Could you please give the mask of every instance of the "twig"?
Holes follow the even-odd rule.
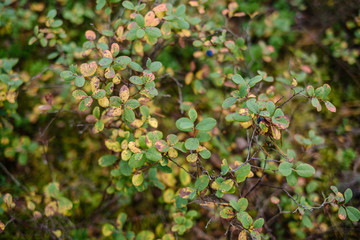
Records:
[[[302,93],[304,90],[302,90],[298,92],[293,94],[293,95],[284,102],[279,106],[277,107],[280,108],[281,108],[288,102],[296,96]]]
[[[193,177],[193,174],[192,174],[187,170],[176,162],[170,158],[166,158],[169,160],[179,167],[183,169],[185,172],[189,174],[192,179],[196,179],[194,175]]]
[[[248,148],[248,152],[246,160],[244,163],[232,170],[229,172],[235,172],[246,164],[251,160],[250,156],[251,148],[254,137],[255,131],[256,133],[257,126],[255,126],[253,131],[252,134]]]
[[[29,192],[29,189],[25,186],[20,183],[8,170],[0,161],[0,166],[2,169],[6,174],[7,175],[11,178],[11,180],[15,182],[16,186],[17,185],[27,192]]]
[[[178,102],[180,106],[180,111],[182,115],[184,111],[183,108],[183,99],[182,94],[181,87],[183,87],[181,83],[175,78],[171,76],[168,77],[175,81],[176,85],[177,83],[178,93],[179,97]]]

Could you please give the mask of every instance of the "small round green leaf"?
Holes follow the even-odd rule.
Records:
[[[199,140],[196,138],[190,138],[186,140],[185,143],[185,148],[189,150],[196,150],[199,146]]]
[[[292,172],[292,164],[288,162],[282,162],[279,166],[279,170],[282,175],[285,176],[289,176]]]
[[[101,167],[106,167],[111,165],[115,163],[117,159],[117,157],[113,155],[107,154],[109,155],[104,155],[100,158],[99,158],[98,162]]]
[[[360,217],[360,211],[356,208],[351,206],[347,206],[349,207],[346,207],[346,210],[348,218],[352,221],[355,222],[359,221]]]
[[[216,120],[213,118],[205,118],[196,125],[196,129],[200,131],[211,131],[216,125]]]
[[[205,189],[208,186],[209,182],[209,177],[207,175],[203,175],[201,176],[197,179],[195,183],[195,187],[197,191],[201,191]]]
[[[304,177],[310,177],[314,175],[315,171],[315,170],[311,165],[307,164],[302,163],[304,164],[299,164],[296,168],[296,172],[299,176]]]

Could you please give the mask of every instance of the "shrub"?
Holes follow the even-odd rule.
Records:
[[[24,33],[31,53],[41,47],[46,55],[18,56],[25,59],[23,64],[8,56],[0,61],[1,119],[1,156],[5,159],[0,165],[6,176],[2,178],[0,229],[5,237],[35,237],[83,239],[92,238],[135,239],[160,239],[191,238],[190,231],[198,238],[226,236],[230,239],[304,238],[308,235],[325,234],[333,214],[346,224],[358,224],[360,211],[352,205],[353,191],[349,188],[332,186],[324,180],[328,177],[320,150],[327,150],[327,140],[316,121],[324,114],[336,114],[336,108],[330,100],[331,86],[323,81],[321,70],[317,65],[317,56],[297,47],[299,35],[291,30],[297,12],[307,8],[302,2],[275,1],[273,11],[264,3],[188,1],[188,5],[170,3],[100,0],[96,4],[63,2],[46,8],[44,3],[30,3],[31,15],[37,17],[33,32]],[[24,4],[7,1],[0,8],[7,23],[25,29],[29,26],[19,26],[9,13],[24,11]],[[343,168],[348,169],[356,154],[348,147],[344,154]],[[354,58],[344,58],[351,65]],[[330,44],[328,34],[324,42]]]

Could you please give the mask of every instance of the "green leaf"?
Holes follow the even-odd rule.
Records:
[[[348,202],[352,199],[353,193],[351,189],[349,188],[344,192],[345,202],[344,203],[346,204]]]
[[[69,71],[64,71],[60,73],[60,77],[66,81],[69,81],[74,79],[75,78],[75,74],[74,76],[73,72]]]
[[[146,32],[142,29],[137,29],[136,34],[137,38],[141,39],[142,38],[144,37],[145,33]]]
[[[266,107],[267,110],[270,114],[271,117],[274,113],[275,111],[275,107],[276,108],[274,103],[272,101],[268,101]]]
[[[158,61],[154,61],[156,62],[153,62],[150,64],[149,71],[154,72],[158,71],[162,67],[162,63]]]
[[[101,59],[100,58],[99,65],[105,67],[109,66],[112,62],[114,60],[111,58],[105,57]]]
[[[244,212],[241,214],[240,221],[241,223],[245,229],[249,229],[253,221],[251,217],[248,213]]]
[[[347,206],[349,207],[346,207],[346,211],[349,219],[354,222],[355,222],[359,221],[360,217],[360,211],[356,208],[351,206]]]
[[[101,132],[104,128],[104,122],[102,120],[98,120],[95,124],[95,126],[94,126],[97,132]]]
[[[191,121],[192,120],[194,123],[195,121],[196,120],[198,115],[197,114],[196,110],[193,108],[191,108],[188,113],[188,115]]]
[[[134,19],[136,23],[137,23],[140,28],[143,28],[145,24],[145,22],[144,18],[141,14],[137,13],[139,14],[136,14],[135,19]]]
[[[211,131],[216,125],[216,120],[213,118],[205,118],[196,125],[196,129],[200,131]]]
[[[257,113],[259,112],[259,108],[255,98],[252,98],[248,100],[247,99],[246,104],[247,108],[253,113]]]
[[[248,206],[248,200],[245,198],[240,198],[237,203],[238,204],[238,208],[239,210],[237,211],[241,212],[246,210]]]
[[[234,74],[236,75],[233,75],[232,80],[234,83],[239,84],[244,84],[246,83],[242,76],[238,74]]]
[[[254,228],[257,229],[261,228],[264,224],[264,219],[262,218],[260,218],[256,220],[253,225]]]
[[[114,62],[115,63],[114,68],[117,65],[119,65],[124,68],[131,62],[131,58],[127,56],[121,56],[117,58],[116,58]]]
[[[301,221],[304,226],[310,228],[312,228],[313,224],[312,226],[312,222],[308,215],[303,215],[302,220],[303,221]]]
[[[85,78],[81,76],[77,76],[75,79],[74,84],[75,82],[75,86],[79,87],[83,87],[85,83]]]
[[[74,91],[73,91],[72,95],[76,100],[80,100],[86,98],[87,96],[87,94],[82,90],[76,90]]]
[[[290,175],[286,177],[287,183],[291,186],[295,186],[297,184],[298,178],[295,172],[293,171]]]
[[[149,37],[154,38],[158,38],[162,36],[162,34],[160,29],[156,27],[146,27],[145,30],[146,33]]]
[[[189,132],[187,131],[192,131],[193,126],[194,128],[194,123],[189,119],[184,117],[179,119],[176,122],[176,126],[179,130]]]
[[[276,117],[284,116],[284,115],[283,111],[279,108],[277,108],[274,113],[273,117],[278,118]]]
[[[58,201],[59,209],[64,210],[62,211],[67,211],[71,209],[72,209],[73,205],[73,203],[67,198],[63,197],[59,197]]]
[[[186,8],[184,4],[179,5],[176,9],[175,14],[177,16],[181,16],[185,14]]]
[[[160,161],[162,157],[161,153],[154,147],[152,147],[148,149],[145,153],[146,158],[152,161]]]
[[[130,82],[136,85],[143,85],[144,83],[142,79],[143,78],[141,78],[137,76],[131,76],[129,79]]]
[[[197,191],[201,191],[205,189],[208,186],[209,182],[209,177],[207,175],[203,175],[201,176],[197,179],[195,183],[195,187]]]
[[[244,97],[247,96],[250,90],[250,86],[247,84],[240,84],[239,89],[239,90],[240,97]]]
[[[279,166],[279,170],[282,175],[285,176],[289,176],[292,172],[292,164],[288,162],[282,162]]]
[[[198,137],[199,141],[200,142],[206,142],[210,140],[211,138],[210,134],[206,132],[198,132],[196,136],[197,139]]]
[[[228,163],[226,159],[224,159],[222,160],[221,169],[221,175],[226,175],[230,168],[229,167]]]
[[[110,37],[114,36],[114,32],[111,30],[103,30],[102,33],[104,36]]]
[[[325,99],[331,91],[331,89],[329,85],[328,84],[324,84],[323,87],[324,91],[323,92],[322,99]]]
[[[133,10],[135,6],[134,6],[132,2],[128,1],[124,1],[123,3],[122,1],[122,6],[127,9]]]
[[[96,99],[100,99],[104,97],[105,97],[106,93],[106,91],[102,89],[98,89],[94,91],[92,95],[92,97]]]
[[[103,156],[99,158],[98,162],[101,167],[107,167],[114,164],[116,162],[117,158],[116,156],[112,155],[103,155]]]
[[[52,9],[48,12],[47,17],[47,18],[52,19],[56,16],[57,12],[55,9]]]
[[[314,95],[314,90],[313,86],[310,85],[306,87],[306,89],[308,96],[313,97]]]
[[[243,166],[237,170],[235,174],[236,178],[237,183],[238,182],[242,182],[245,181],[246,177],[247,177],[251,170],[251,166],[249,165],[245,165]]]
[[[315,171],[315,170],[311,165],[303,163],[304,164],[299,164],[296,168],[295,170],[299,176],[304,177],[310,177],[314,175]]]
[[[143,69],[138,63],[134,62],[130,62],[129,67],[133,70],[138,72],[142,72],[143,70]]]
[[[248,81],[248,83],[250,86],[251,87],[255,86],[254,85],[262,80],[262,76],[258,75],[254,77]]]
[[[132,99],[128,100],[125,104],[125,106],[132,110],[138,108],[140,106],[140,102],[139,104],[138,100],[134,99]]]
[[[135,120],[135,113],[133,112],[134,111],[128,108],[124,108],[124,116],[126,120],[127,121],[131,123],[132,122]]]
[[[314,96],[311,100],[312,106],[316,108],[318,112],[321,111],[322,108],[320,103],[318,99],[315,97]]]
[[[63,21],[59,19],[56,20],[49,25],[53,28],[57,28],[60,27],[63,23]]]
[[[97,2],[96,6],[96,10],[100,10],[101,9],[105,6],[106,2],[106,0],[96,0],[96,4]]]
[[[222,108],[226,109],[230,107],[236,102],[237,98],[233,97],[228,97],[230,98],[225,99],[222,105]]]
[[[136,239],[137,240],[151,240],[155,239],[155,236],[153,232],[146,230],[145,231],[141,231],[141,232],[137,234]]]
[[[188,138],[185,142],[185,148],[189,150],[196,150],[199,146],[199,140],[196,138]]]
[[[209,150],[205,149],[199,152],[199,153],[201,157],[205,159],[209,159],[211,156],[211,152]]]

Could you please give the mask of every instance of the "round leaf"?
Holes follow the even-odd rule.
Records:
[[[315,171],[315,170],[311,165],[307,164],[300,164],[296,167],[296,171],[299,176],[304,177],[310,177],[314,175]]]
[[[200,131],[211,131],[216,125],[216,120],[213,118],[205,118],[196,125],[196,129]]]

